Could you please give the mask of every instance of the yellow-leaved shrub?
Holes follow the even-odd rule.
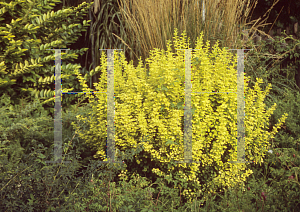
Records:
[[[185,163],[175,164],[174,161],[184,161],[183,125],[184,107],[185,51],[178,50],[173,54],[169,40],[167,52],[155,49],[146,61],[149,66],[148,71],[143,65],[141,60],[136,68],[130,63],[125,62],[125,57],[123,53],[114,52],[114,56],[115,128],[115,144],[118,151],[136,148],[142,137],[148,136],[142,153],[135,156],[135,164],[132,168],[131,172],[150,173],[157,178],[161,177],[165,179],[176,188],[180,186],[185,190],[180,193],[190,199],[195,197],[199,190],[206,193],[214,185],[214,191],[233,186],[237,183],[243,183],[252,172],[247,163],[228,163],[237,160],[237,93],[221,93],[215,94],[201,93],[192,93],[192,106],[193,110],[192,123],[192,144],[193,160],[201,163]],[[237,54],[218,47],[218,43],[210,50],[208,41],[204,47],[202,33],[197,40],[196,51],[191,53],[192,92],[237,92]],[[269,118],[275,109],[276,104],[266,111],[263,102],[271,87],[270,83],[265,92],[260,90],[259,84],[263,81],[258,78],[254,89],[250,89],[247,82],[250,77],[245,77],[245,154],[246,161],[262,162],[265,155],[268,150],[270,139],[274,138],[278,128],[282,125],[286,118],[286,113],[270,133],[265,129],[269,122]],[[92,95],[88,95],[93,105],[93,110],[90,117],[76,117],[80,120],[88,121],[90,129],[80,133],[80,137],[97,150],[96,158],[106,160],[105,150],[107,118],[107,97],[105,93],[97,93],[97,102]],[[102,53],[101,62],[102,75],[95,87],[101,91],[107,91],[107,57]],[[175,49],[187,49],[185,31],[181,40],[177,37],[177,30],[175,30],[174,45]],[[86,83],[78,73],[82,86]],[[88,91],[86,84],[84,89]],[[127,174],[131,174],[127,168]]]

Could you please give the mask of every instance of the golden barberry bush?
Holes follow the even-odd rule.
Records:
[[[150,53],[150,57],[146,61],[149,66],[148,71],[140,61],[136,68],[126,62],[124,54],[115,51],[114,61],[115,123],[115,144],[118,151],[136,148],[142,137],[148,136],[148,140],[144,145],[143,153],[135,156],[136,164],[135,170],[142,170],[146,173],[151,173],[157,177],[165,178],[170,182],[174,182],[174,187],[178,188],[179,181],[185,181],[183,196],[184,195],[191,199],[199,189],[207,193],[207,187],[214,185],[216,190],[230,186],[246,181],[252,172],[247,163],[228,163],[237,160],[237,97],[236,93],[202,94],[192,93],[192,106],[193,110],[192,123],[192,144],[193,160],[202,163],[176,164],[170,161],[183,161],[184,149],[183,133],[184,101],[185,51],[177,51],[173,54],[169,40],[167,52],[156,49]],[[237,57],[224,48],[220,49],[217,43],[210,52],[209,41],[204,47],[202,33],[197,40],[196,51],[192,52],[192,92],[232,92],[237,90]],[[266,91],[261,91],[259,85],[263,80],[257,79],[254,89],[250,89],[247,82],[250,77],[245,77],[245,161],[262,162],[269,146],[269,142],[286,119],[287,114],[282,117],[270,134],[266,129],[271,115],[275,109],[276,103],[266,111],[263,101],[271,86],[270,83]],[[96,102],[93,96],[89,95],[90,101],[95,106],[90,117],[76,117],[90,124],[90,129],[80,133],[80,137],[98,151],[95,157],[105,161],[105,145],[107,134],[106,128],[107,120],[107,94],[98,93]],[[101,59],[102,76],[96,86],[97,90],[106,91],[107,87],[107,59],[104,53]],[[177,37],[177,30],[175,30],[174,43],[175,49],[187,49],[185,31],[181,40]],[[78,74],[79,79],[87,92],[88,90],[83,78]]]

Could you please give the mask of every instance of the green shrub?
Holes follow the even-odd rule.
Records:
[[[0,166],[1,170],[0,175],[0,195],[1,199],[0,204],[1,211],[45,211],[61,203],[59,199],[55,199],[64,189],[62,185],[68,186],[66,181],[71,174],[67,172],[69,168],[74,172],[78,166],[78,162],[74,161],[70,166],[65,167],[63,173],[57,174],[63,178],[58,180],[53,180],[53,176],[57,175],[55,166],[47,166],[45,163],[46,160],[51,160],[50,156],[53,151],[53,119],[49,117],[38,99],[33,103],[27,104],[21,100],[21,105],[11,106],[9,97],[2,96],[1,101],[0,136]],[[53,189],[50,193],[50,187]]]
[[[73,122],[77,115],[83,115],[88,112],[89,104],[82,107],[73,106],[67,114],[63,113],[63,139],[64,161],[71,161],[71,164],[47,164],[44,162],[53,160],[53,149],[54,145],[53,132],[53,121],[41,104],[38,99],[32,103],[28,103],[21,98],[21,105],[11,105],[10,98],[5,95],[0,98],[0,178],[0,211],[73,211],[78,210],[82,211],[89,207],[90,201],[94,193],[92,188],[89,184],[91,179],[95,178],[107,184],[124,168],[100,164],[92,158],[93,152],[85,145],[84,141],[77,137],[75,131],[70,123]],[[140,149],[135,149],[129,154],[126,152],[123,157],[129,159],[142,150]],[[76,123],[83,129],[89,127],[81,123]],[[95,203],[96,204],[104,207],[107,203]]]
[[[0,96],[5,93],[11,97],[13,105],[19,103],[20,96],[31,101],[38,98],[44,101],[44,106],[49,112],[53,114],[53,109],[54,93],[53,88],[55,68],[54,63],[55,58],[54,54],[55,50],[46,50],[51,48],[56,49],[67,48],[68,44],[76,42],[77,38],[81,35],[81,31],[86,31],[86,27],[90,25],[84,21],[80,20],[88,10],[90,5],[85,2],[75,8],[69,8],[53,12],[53,7],[61,0],[35,1],[25,1],[21,0],[9,1],[5,0],[0,2],[0,25],[1,29],[0,44],[0,51],[4,53],[0,57]],[[61,52],[63,89],[65,91],[71,91],[70,86],[76,92],[81,90],[79,84],[76,80],[76,76],[72,76],[73,70],[81,67],[76,64],[72,64],[71,61],[77,58],[79,53],[82,55],[88,48],[83,48],[79,50],[71,50],[67,53],[63,51]],[[77,95],[68,95],[64,98],[63,105],[64,110],[76,99]],[[91,77],[89,74],[85,73],[86,78]]]

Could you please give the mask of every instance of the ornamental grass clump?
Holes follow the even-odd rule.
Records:
[[[115,127],[115,135],[116,155],[125,150],[139,146],[140,137],[148,137],[148,141],[144,143],[144,150],[135,156],[134,161],[130,162],[125,161],[128,176],[137,173],[152,180],[163,179],[167,181],[168,186],[179,189],[180,195],[190,202],[200,191],[200,196],[205,194],[224,189],[245,181],[252,173],[247,163],[228,163],[237,160],[237,112],[237,98],[235,93],[202,94],[192,93],[192,107],[193,111],[192,128],[192,148],[194,161],[201,161],[200,164],[193,163],[175,164],[174,161],[183,161],[184,150],[183,131],[184,103],[185,59],[185,51],[179,51],[175,54],[171,52],[171,45],[169,40],[167,52],[156,49],[150,52],[150,57],[146,61],[149,68],[145,68],[141,61],[135,69],[131,63],[126,63],[124,54],[115,53],[114,61]],[[197,39],[196,50],[191,55],[192,92],[235,92],[237,87],[237,57],[224,48],[220,49],[216,43],[210,51],[209,41],[204,47],[202,34]],[[262,80],[258,78],[253,90],[248,87],[249,77],[245,76],[245,95],[245,160],[261,163],[266,154],[269,141],[275,134],[286,118],[287,114],[283,115],[271,132],[264,130],[267,125],[269,117],[275,109],[276,104],[266,111],[263,101],[271,86],[270,84],[264,92],[258,87]],[[90,129],[78,135],[97,151],[94,157],[102,160],[106,160],[105,150],[106,146],[107,98],[105,94],[97,93],[97,102],[91,94],[86,94],[93,106],[90,118],[77,116],[78,119],[90,124]],[[107,74],[106,69],[108,64],[104,52],[101,58],[102,75],[99,79],[99,83],[95,83],[97,90],[106,92]],[[174,49],[189,49],[189,42],[186,46],[185,32],[180,40],[175,29],[174,40]],[[78,78],[84,90],[88,92],[86,83],[77,71]],[[77,132],[81,129],[77,127]]]

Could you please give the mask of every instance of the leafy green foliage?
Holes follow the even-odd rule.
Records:
[[[58,164],[46,165],[45,161],[49,161],[53,160],[53,121],[42,106],[38,99],[32,103],[28,103],[22,99],[20,105],[11,105],[10,98],[6,96],[1,96],[0,148],[0,211],[49,211],[53,210],[70,211],[86,208],[83,198],[90,198],[92,190],[89,190],[88,183],[93,175],[107,183],[118,171],[118,167],[111,167],[106,165],[107,171],[103,169],[103,165],[94,160],[88,153],[94,153],[83,143],[85,142],[77,137],[71,124],[78,114],[83,115],[87,110],[88,106],[79,108],[74,106],[71,111],[63,115],[63,139],[64,161],[71,161],[71,164]],[[131,155],[127,152],[121,157],[129,159],[141,150],[137,149],[132,152]],[[82,129],[88,126],[77,123]],[[70,135],[74,135],[70,141]],[[78,205],[73,205],[75,201]]]
[[[38,98],[45,101],[53,111],[54,89],[54,81],[55,65],[54,67],[55,52],[47,49],[56,48],[54,49],[67,48],[68,43],[74,43],[80,35],[80,31],[85,31],[88,24],[84,20],[82,24],[80,20],[90,5],[85,2],[73,9],[66,9],[55,12],[50,12],[59,0],[37,1],[26,1],[16,0],[18,1],[0,2],[0,17],[1,20],[0,25],[1,30],[0,45],[1,56],[0,61],[0,85],[2,93],[6,93],[11,97],[13,104],[18,104],[20,94],[24,98],[28,98],[28,101]],[[77,58],[77,54],[83,54],[87,49],[83,49],[77,50],[71,50],[66,53],[63,50],[61,54],[62,64],[62,82],[64,90],[70,90],[81,91],[79,85],[76,81],[76,77],[72,76],[73,70],[81,67],[70,62]],[[63,107],[67,108],[71,101],[75,99],[76,95],[64,97]]]
[[[298,71],[299,61],[297,58],[299,58],[300,52],[299,48],[296,47],[300,45],[299,40],[285,34],[286,37],[283,38],[275,35],[275,39],[271,38],[266,41],[263,40],[256,44],[254,44],[252,40],[247,43],[247,48],[255,49],[253,51],[249,51],[246,55],[247,60],[245,60],[245,68],[251,77],[249,85],[252,87],[254,84],[256,78],[260,78],[263,79],[262,89],[266,87],[268,83],[272,83],[272,90],[268,96],[268,97],[273,98],[274,95],[283,95],[285,92],[285,88],[292,90],[296,90],[300,91],[300,89],[296,84],[295,79],[295,75]]]
[[[21,154],[17,149],[13,152],[20,157],[23,153],[28,155],[31,151],[32,147],[37,146],[37,144],[41,143],[45,146],[49,147],[52,144],[45,141],[53,141],[53,119],[44,117],[47,114],[43,107],[37,102],[39,102],[38,98],[35,102],[27,104],[22,98],[20,105],[15,106],[11,105],[10,97],[4,94],[1,98],[1,122],[0,126],[1,128],[1,132],[0,137],[2,142],[7,143],[13,145],[20,145],[19,147],[25,151]],[[10,158],[14,158],[13,156]]]
[[[1,135],[0,142],[1,160],[0,168],[1,166],[0,178],[1,198],[0,205],[1,211],[14,211],[18,210],[25,211],[47,211],[49,204],[47,203],[52,202],[55,206],[59,201],[51,199],[57,195],[56,189],[60,190],[62,184],[66,180],[61,180],[54,182],[50,173],[54,171],[53,167],[45,166],[45,161],[50,159],[51,147],[53,151],[53,122],[52,118],[48,116],[46,111],[41,105],[38,100],[32,103],[27,104],[24,100],[21,100],[21,105],[10,106],[10,97],[1,96],[1,122],[0,127]],[[52,194],[49,189],[49,194],[47,195],[47,188],[51,188],[51,183],[54,189]],[[62,175],[63,179],[71,175],[65,171]],[[66,167],[74,170],[78,163],[74,166]],[[49,187],[46,186],[49,182]]]

